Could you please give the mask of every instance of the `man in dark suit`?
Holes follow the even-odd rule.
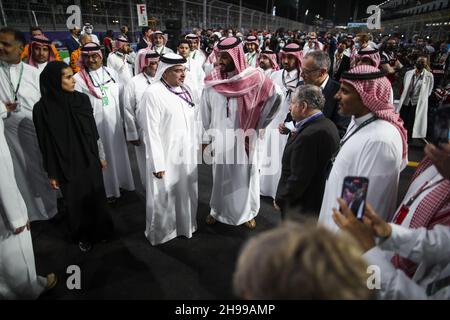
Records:
[[[320,87],[325,98],[325,104],[322,113],[335,124],[339,132],[340,137],[343,137],[346,131],[351,118],[343,115],[339,114],[338,105],[335,95],[340,88],[340,84],[329,77],[328,72],[331,66],[331,62],[327,53],[318,49],[317,51],[313,51],[306,54],[302,62],[302,76],[305,84],[311,84]],[[279,128],[281,134],[288,134],[289,130],[282,123]],[[292,121],[291,115],[289,113],[285,119],[285,123]]]
[[[332,72],[333,76],[332,76],[335,81],[339,81],[343,72],[350,70],[350,58],[345,54],[344,53],[346,49],[347,45],[345,41],[342,41],[339,45],[337,50],[335,54],[334,55],[334,62],[332,66]]]
[[[295,131],[291,132],[283,154],[282,163],[282,172],[277,191],[275,203],[281,210],[284,219],[287,215],[306,214],[318,215],[321,207],[326,178],[327,167],[330,160],[338,148],[340,138],[336,127],[321,111],[324,107],[325,99],[319,87],[312,85],[298,87],[293,95],[290,107],[291,118],[296,122]]]
[[[73,51],[77,50],[80,46],[79,36],[81,32],[81,31],[80,27],[75,26],[74,28],[70,30],[70,37],[65,40],[65,44],[69,52],[69,57]]]
[[[152,31],[153,30],[149,27],[143,27],[141,31],[142,35],[139,42],[137,46],[137,51],[151,46],[151,42],[150,38]]]
[[[304,57],[302,67],[302,74],[305,84],[311,84],[320,87],[325,98],[325,103],[322,113],[335,124],[341,137],[345,134],[347,128],[350,121],[350,117],[346,117],[339,114],[338,109],[338,103],[335,96],[340,87],[340,84],[329,77],[328,72],[331,66],[330,58],[326,52],[322,51],[311,51]]]

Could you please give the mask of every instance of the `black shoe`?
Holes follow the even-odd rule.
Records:
[[[109,197],[108,199],[107,197],[107,203],[110,204],[115,204],[117,202],[117,198],[113,197]]]
[[[78,245],[80,250],[83,252],[87,252],[91,251],[92,247],[92,244],[89,242],[82,242],[80,241]]]

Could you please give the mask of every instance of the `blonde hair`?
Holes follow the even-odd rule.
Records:
[[[302,224],[290,221],[273,230],[265,232],[251,239],[245,246],[239,258],[233,280],[235,293],[242,298],[251,299],[367,299],[375,297],[367,287],[367,266],[362,257],[362,252],[358,245],[348,236],[344,234],[337,235],[322,227],[318,227],[310,223]]]
[[[360,42],[365,43],[369,42],[369,35],[366,33],[359,33],[355,36],[357,36]]]

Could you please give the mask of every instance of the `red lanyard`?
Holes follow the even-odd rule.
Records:
[[[397,214],[394,220],[394,223],[398,225],[402,224],[402,223],[406,217],[410,210],[411,206],[414,202],[421,194],[427,190],[432,188],[440,183],[446,179],[443,178],[429,185],[428,184],[433,181],[426,181],[419,189],[406,203],[402,204],[402,205]]]

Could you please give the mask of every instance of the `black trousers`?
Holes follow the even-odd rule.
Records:
[[[412,105],[411,102],[407,105],[403,105],[400,111],[400,116],[404,122],[405,129],[407,130],[408,140],[408,142],[411,142],[414,125],[415,117],[416,113],[417,105]]]
[[[107,203],[103,182],[102,172],[99,164],[95,162],[90,167],[83,170],[78,170],[78,174],[69,181],[60,185],[64,199],[68,221],[70,234],[72,241],[76,242],[80,241],[85,242],[95,242],[111,238],[113,234],[113,224]]]

